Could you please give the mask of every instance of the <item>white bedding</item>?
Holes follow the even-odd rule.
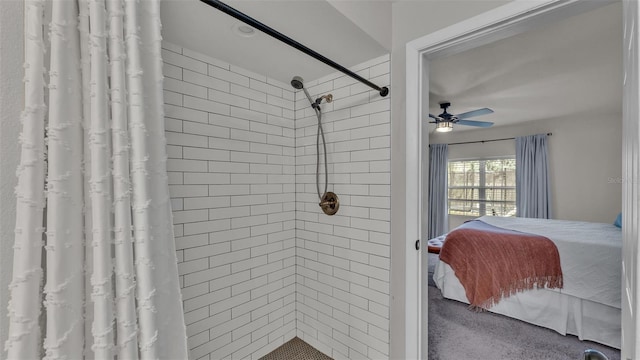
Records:
[[[523,292],[505,299],[489,310],[555,330],[562,334],[570,333],[585,339],[596,341],[616,348],[620,348],[621,266],[622,235],[619,228],[609,224],[555,220],[519,218],[506,218],[485,216],[479,219],[489,224],[503,228],[544,236],[552,240],[558,248],[563,273],[564,289],[546,289]],[[468,303],[464,289],[448,264],[439,260],[434,273],[434,281],[445,297]]]

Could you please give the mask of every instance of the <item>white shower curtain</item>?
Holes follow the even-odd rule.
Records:
[[[186,337],[179,285],[167,181],[163,111],[159,0],[54,0],[25,2],[25,103],[21,141],[22,151],[18,177],[13,276],[9,309],[9,339],[5,345],[9,359],[153,358],[182,359],[187,358]]]

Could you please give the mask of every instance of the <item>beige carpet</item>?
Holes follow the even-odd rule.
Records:
[[[332,359],[314,348],[300,339],[295,337],[272,352],[259,359],[262,360],[332,360]]]

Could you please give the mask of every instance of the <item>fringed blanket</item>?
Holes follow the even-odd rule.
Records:
[[[503,298],[522,291],[537,288],[563,288],[563,280],[559,254],[556,245],[546,237],[496,227],[478,220],[472,220],[451,231],[447,236],[440,253],[440,259],[451,267],[464,288],[471,307],[477,309],[487,309],[496,304]]]

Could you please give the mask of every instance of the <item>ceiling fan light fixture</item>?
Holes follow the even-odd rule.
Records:
[[[452,104],[447,101],[439,102],[440,108],[444,111],[438,116],[429,113],[429,118],[434,119],[429,123],[436,123],[436,132],[449,132],[453,130],[453,124],[485,128],[491,127],[495,123],[484,121],[480,121],[469,119],[471,117],[479,116],[494,113],[493,109],[486,108],[482,108],[471,111],[468,111],[460,114],[454,115],[447,112],[447,108]]]
[[[451,132],[453,129],[453,123],[449,121],[441,121],[436,123],[436,131],[439,132]]]

